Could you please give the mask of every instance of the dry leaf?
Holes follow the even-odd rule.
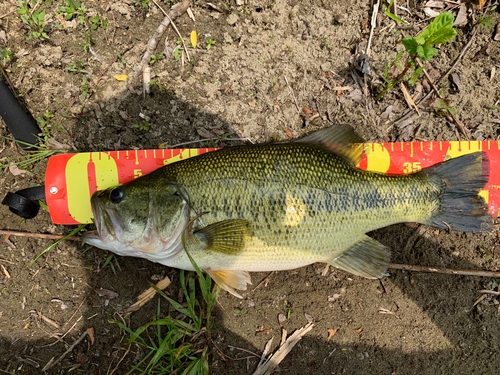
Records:
[[[284,314],[280,313],[278,316],[278,320],[279,324],[282,324],[287,320]]]
[[[194,49],[195,47],[196,49],[197,41],[197,35],[196,31],[193,30],[191,33],[190,37],[191,43]]]
[[[207,130],[203,128],[197,128],[196,130],[199,135],[204,138],[213,138],[213,136],[210,131]]]
[[[11,164],[9,167],[9,171],[15,176],[17,176],[25,174],[28,171],[18,168],[15,164]]]
[[[312,318],[312,316],[307,313],[304,313],[305,317],[308,322],[308,323],[312,323],[314,322],[314,318]]]
[[[361,333],[363,329],[361,328],[357,329],[356,328],[355,332],[360,333]]]
[[[481,9],[485,4],[487,0],[479,0],[478,3],[479,9]]]
[[[434,18],[440,15],[440,13],[430,8],[426,7],[423,10],[426,15],[431,18]]]
[[[306,114],[312,115],[313,112],[311,110],[307,108],[303,108],[303,112]]]
[[[329,329],[328,333],[328,337],[327,341],[328,341],[336,334],[338,330],[336,329]]]
[[[86,331],[90,339],[92,345],[93,344],[94,344],[95,339],[94,334],[94,329],[95,328],[91,327],[86,330]]]
[[[129,77],[126,75],[118,75],[114,76],[115,79],[119,81],[123,81],[127,79]]]
[[[293,138],[293,134],[287,129],[285,129],[285,131],[286,135],[290,138]]]
[[[119,296],[119,294],[113,291],[101,288],[95,291],[101,297],[105,297],[109,299],[111,299],[115,298]]]
[[[467,23],[467,6],[466,4],[462,4],[460,7],[458,14],[455,19],[453,26],[459,26]]]

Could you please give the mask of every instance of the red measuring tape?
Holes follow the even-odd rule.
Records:
[[[47,166],[45,186],[47,203],[52,220],[58,224],[79,224],[94,222],[90,202],[91,195],[96,191],[132,181],[134,179],[147,174],[165,165],[184,159],[217,150],[211,147],[202,149],[138,150],[65,154],[51,157]],[[492,216],[499,216],[500,200],[500,141],[458,141],[456,142],[427,142],[381,143],[363,144],[365,151],[358,167],[362,169],[391,174],[406,174],[413,173],[449,159],[474,152],[483,151],[487,153],[490,161],[490,179],[480,194],[488,204]]]

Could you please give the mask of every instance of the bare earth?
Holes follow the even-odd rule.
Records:
[[[200,52],[190,51],[191,62],[164,58],[152,65],[151,93],[143,97],[141,81],[130,79],[150,37],[164,16],[152,2],[148,11],[130,1],[85,1],[88,16],[109,18],[106,30],[99,28],[93,32],[93,51],[102,58],[102,64],[80,46],[86,41],[79,20],[66,21],[66,31],[58,29],[55,11],[63,1],[45,5],[50,39],[26,39],[27,32],[15,12],[0,19],[0,33],[5,30],[6,42],[0,38],[0,50],[7,47],[13,55],[9,75],[34,118],[54,113],[50,138],[74,150],[91,151],[157,148],[160,143],[172,145],[230,133],[227,137],[247,139],[257,143],[295,138],[327,126],[349,122],[367,141],[395,141],[418,140],[458,140],[454,122],[434,111],[439,105],[434,97],[423,105],[420,117],[391,127],[384,113],[390,105],[395,120],[409,108],[399,87],[376,103],[374,93],[387,65],[403,47],[398,42],[403,35],[415,35],[430,22],[422,9],[424,2],[409,1],[409,12],[399,8],[398,14],[411,25],[397,24],[381,13],[372,41],[371,79],[366,96],[353,79],[352,63],[357,50],[365,50],[369,35],[372,8],[369,1],[287,0],[252,2],[220,13],[201,0],[192,5],[195,23],[185,14],[174,21],[187,44],[191,30],[197,30]],[[500,366],[499,295],[489,295],[474,306],[482,289],[498,290],[499,279],[394,271],[381,280],[367,280],[330,268],[324,277],[324,264],[316,264],[296,270],[273,273],[263,285],[243,292],[243,301],[222,292],[218,303],[208,358],[212,374],[252,374],[259,359],[232,346],[261,354],[267,341],[274,335],[273,352],[280,343],[282,327],[290,333],[307,324],[306,313],[316,321],[314,327],[281,363],[276,374],[498,374]],[[117,257],[118,267],[103,266],[108,253],[76,242],[63,242],[32,265],[32,260],[54,241],[10,236],[0,247],[0,314],[0,368],[8,373],[35,374],[52,358],[58,359],[90,326],[94,328],[95,342],[85,339],[49,372],[61,374],[76,366],[74,372],[88,374],[125,373],[145,355],[133,346],[117,367],[128,347],[129,336],[111,321],[160,275],[168,275],[173,283],[167,290],[174,298],[178,295],[179,271],[138,259]],[[456,70],[461,82],[458,90],[448,78],[439,88],[476,141],[499,139],[499,74],[490,79],[493,67],[500,68],[499,42],[494,40],[500,18],[497,10],[488,13],[497,28],[481,27]],[[481,234],[450,232],[427,227],[404,249],[418,225],[400,224],[369,234],[394,250],[392,262],[447,268],[499,270],[500,266],[499,230]],[[66,234],[75,228],[53,224],[47,211],[25,222],[2,206],[0,229],[42,233]],[[471,38],[473,21],[469,18],[453,41],[442,46],[426,70],[437,78],[446,72]],[[46,160],[15,176],[6,169],[0,177],[0,195],[43,182]],[[156,298],[130,317],[129,326],[134,329],[155,318],[160,298]],[[15,156],[21,151],[2,138],[0,158]],[[90,78],[92,94],[81,109],[84,76]],[[0,17],[16,9],[14,0],[0,2]],[[119,296],[108,300],[95,292],[100,288],[115,291]],[[68,64],[81,61],[85,73],[67,71]],[[131,45],[122,62],[114,62],[97,83],[100,73]],[[178,36],[170,27],[167,31],[169,44],[175,48]],[[154,126],[148,130],[132,126],[143,121],[145,115]],[[269,275],[257,272],[251,276],[255,287]],[[58,323],[59,328],[39,318],[38,312]],[[278,315],[290,312],[290,318],[280,325]],[[123,82],[112,77],[122,73],[130,76]],[[481,11],[470,3],[476,21]],[[0,135],[10,136],[3,122]],[[242,143],[222,140],[223,146]],[[207,40],[216,41],[207,52]],[[160,3],[168,11],[173,3]],[[163,38],[156,52],[163,52]],[[411,96],[416,88],[406,85]],[[338,330],[329,340],[329,330]],[[231,359],[224,361],[218,350]],[[490,0],[483,10],[495,4]],[[205,147],[203,142],[190,147]],[[222,3],[213,2],[222,11]],[[162,310],[168,305],[161,299]]]

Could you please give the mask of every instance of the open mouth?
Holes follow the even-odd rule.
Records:
[[[107,212],[100,202],[98,198],[98,194],[97,192],[92,195],[91,200],[91,204],[92,210],[94,217],[94,223],[96,227],[96,231],[91,231],[84,233],[82,238],[84,242],[91,244],[95,244],[95,241],[99,241],[106,242],[112,240],[114,233],[113,225]],[[106,225],[106,221],[110,222],[110,225]]]

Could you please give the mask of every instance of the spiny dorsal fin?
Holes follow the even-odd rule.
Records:
[[[361,144],[365,142],[354,130],[350,125],[342,124],[343,125],[334,126],[317,131],[295,142],[310,143],[322,146],[323,147],[346,158],[349,162],[355,166],[359,163],[363,149],[363,146],[353,146],[353,144]]]
[[[364,235],[362,239],[352,247],[337,258],[327,262],[335,267],[339,268],[359,276],[373,279],[383,277],[388,267],[390,259],[390,250],[385,246],[379,242],[365,235]]]
[[[233,270],[205,270],[210,276],[219,286],[238,298],[244,298],[233,289],[246,290],[247,288],[247,284],[252,284],[250,276],[247,271]]]
[[[202,244],[206,250],[232,255],[236,254],[243,249],[245,235],[248,235],[250,226],[249,222],[244,220],[226,220],[211,224],[195,232],[194,235]]]

